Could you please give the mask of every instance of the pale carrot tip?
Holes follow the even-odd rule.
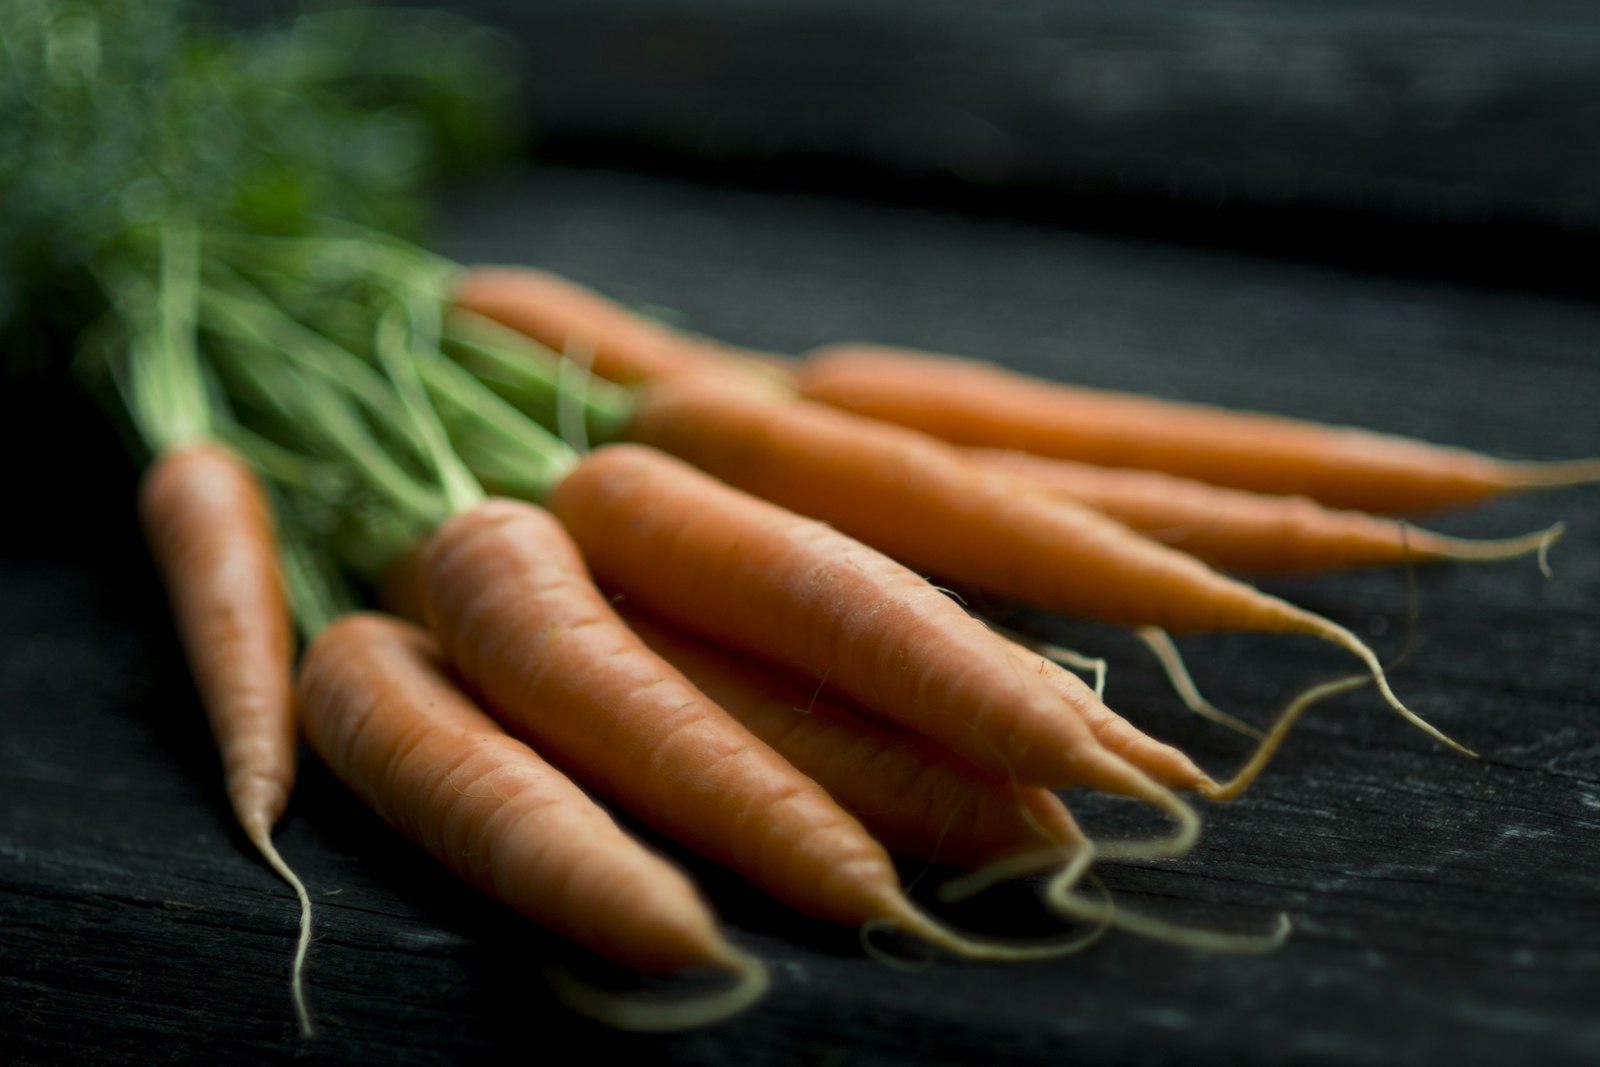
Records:
[[[301,1037],[310,1037],[314,1033],[304,988],[304,969],[312,933],[311,900],[303,883],[282,858],[270,838],[270,827],[263,818],[248,820],[246,826],[249,838],[272,868],[294,891],[300,905],[299,931],[291,971],[291,997]]]
[[[1102,936],[1108,926],[1103,922],[1085,933],[1065,941],[1041,942],[1023,942],[982,939],[959,932],[924,913],[908,900],[902,903],[893,917],[872,920],[862,926],[862,944],[868,953],[883,962],[901,969],[925,967],[928,961],[914,960],[908,961],[876,946],[871,935],[882,930],[898,930],[969,961],[999,963],[1027,962],[1058,958],[1083,951]]]
[[[1423,553],[1432,553],[1449,560],[1461,562],[1487,562],[1507,560],[1535,554],[1540,568],[1547,578],[1551,576],[1548,563],[1548,553],[1551,546],[1561,539],[1565,531],[1565,523],[1557,522],[1547,528],[1516,537],[1482,540],[1476,540],[1436,534],[1424,534]]]
[[[1217,724],[1258,740],[1263,739],[1262,731],[1215,706],[1201,694],[1183,660],[1181,653],[1167,631],[1155,626],[1145,625],[1134,628],[1134,634],[1156,658],[1171,685],[1188,710]]]
[[[1385,671],[1370,648],[1350,631],[1328,619],[1306,612],[1306,617],[1316,622],[1316,630],[1327,639],[1357,656],[1368,669],[1384,700],[1407,721],[1441,743],[1468,757],[1477,758],[1477,753],[1454,740],[1406,706],[1391,689]]]
[[[965,900],[993,886],[1014,878],[1055,867],[1059,868],[1053,878],[1077,882],[1094,858],[1094,845],[1086,840],[1079,844],[1034,851],[1002,859],[944,883],[937,890],[938,899],[946,904]]]
[[[691,995],[673,994],[658,995],[605,991],[587,983],[553,960],[545,965],[545,978],[559,1001],[578,1013],[619,1030],[648,1033],[680,1031],[715,1024],[740,1013],[764,997],[770,987],[770,973],[759,959],[725,943],[718,949],[709,963],[732,974],[735,983],[727,988]]]
[[[1116,908],[1109,899],[1099,904],[1086,900],[1074,892],[1058,891],[1053,887],[1048,901],[1054,909],[1070,917],[1087,920],[1098,920],[1123,931],[1179,947],[1227,954],[1259,954],[1274,951],[1284,943],[1293,928],[1287,913],[1279,913],[1271,929],[1260,934],[1210,930],[1160,919],[1140,913]]]
[[[1600,482],[1600,457],[1574,460],[1510,464],[1512,472],[1509,480],[1514,487],[1534,489],[1541,488],[1562,488]]]
[[[1168,815],[1176,825],[1176,829],[1168,835],[1151,839],[1097,843],[1095,847],[1096,858],[1116,860],[1168,859],[1181,857],[1193,849],[1199,838],[1202,826],[1199,816],[1192,806],[1172,791],[1151,781],[1144,793],[1136,798],[1156,807]]]
[[[1209,782],[1209,788],[1202,788],[1199,793],[1208,800],[1221,803],[1235,799],[1256,780],[1281,747],[1288,734],[1307,710],[1317,702],[1361,686],[1371,684],[1372,678],[1367,674],[1359,674],[1314,686],[1291,700],[1243,768],[1231,779],[1222,783]]]

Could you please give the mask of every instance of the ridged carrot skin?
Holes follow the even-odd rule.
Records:
[[[657,653],[680,670],[703,692],[822,787],[894,854],[973,870],[1022,853],[1084,845],[1085,839],[1060,797],[1045,789],[1018,785],[980,771],[933,742],[916,735],[871,725],[830,697],[765,664],[736,655],[629,606],[626,598],[619,606],[624,619]]]
[[[1078,715],[1048,686],[1025,670],[951,599],[907,568],[830,527],[749,495],[650,448],[614,444],[593,452],[553,491],[547,504],[572,534],[602,585],[705,637],[810,674],[906,728],[935,739],[996,775],[1053,788],[1081,785],[1155,800],[1160,787],[1101,746]]]
[[[577,549],[554,517],[530,504],[494,499],[444,522],[427,544],[422,562],[430,623],[451,662],[509,731],[526,739],[589,788],[696,852],[739,872],[776,898],[813,917],[853,926],[898,916],[907,908],[889,855],[817,785],[772,751],[657,656],[620,620],[591,580]]]
[[[375,614],[343,616],[321,633],[306,652],[298,685],[303,720],[310,745],[361,800],[460,878],[556,933],[620,963],[648,972],[667,973],[705,965],[738,969],[738,957],[719,933],[714,916],[686,876],[621,830],[585,793],[526,745],[511,737],[451,681],[433,639],[411,624]]]
[[[1260,492],[1304,495],[1334,507],[1397,515],[1473,502],[1511,491],[1600,481],[1600,460],[1530,463],[1514,462],[1389,434],[1131,394],[1071,386],[1020,374],[986,362],[889,346],[853,343],[826,346],[809,352],[794,369],[797,389],[808,398],[965,445],[1025,451],[1105,466],[1145,468]]]
[[[222,759],[227,792],[237,819],[258,846],[286,808],[295,777],[295,723],[293,705],[293,628],[278,558],[271,509],[261,484],[243,462],[216,445],[196,444],[164,454],[148,469],[140,484],[138,506],[146,541],[168,595],[189,667]]]
[[[720,381],[672,377],[641,389],[628,436],[683,458],[733,486],[819,520],[921,570],[1052,610],[1113,623],[1156,626],[1174,633],[1225,630],[1309,635],[1336,645],[1359,657],[1395,711],[1442,743],[1472,754],[1406,708],[1392,692],[1376,655],[1348,629],[1214,570],[1187,553],[1162,545],[1095,511],[1013,475],[984,469],[957,448],[920,432],[800,399],[786,398]]]
[[[915,568],[1053,610],[1114,623],[1157,625],[1176,633],[1218,630],[1318,633],[1323,626],[1313,616],[1208,567],[1193,557],[1133,532],[1121,523],[1009,474],[984,469],[954,447],[915,431],[803,400],[783,400],[721,383],[665,379],[641,391],[629,438],[671,453],[747,492],[826,523]]]
[[[1489,561],[1509,559],[1538,552],[1559,537],[1560,527],[1514,538],[1485,540],[1455,538],[1364,512],[1330,508],[1304,496],[1284,496],[1229,488],[1157,471],[1105,467],[1007,449],[969,448],[966,453],[984,466],[1021,476],[1104,513],[1153,538],[1194,555],[1221,569],[1258,572],[1309,571],[1447,561]]]

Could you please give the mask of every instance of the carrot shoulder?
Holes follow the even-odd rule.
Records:
[[[707,1023],[746,1006],[765,989],[760,965],[724,939],[708,906],[684,873],[631,838],[569,779],[504,731],[450,680],[433,639],[411,624],[372,613],[345,616],[323,631],[307,650],[299,682],[300,705],[309,743],[361,800],[459,877],[545,927],[614,961],[651,973],[670,973],[705,967],[728,970],[743,980],[725,995],[657,1011],[640,1002],[603,1014],[608,1022],[636,1030]]]
[[[1508,461],[1399,436],[1145,396],[1077,387],[1026,376],[985,362],[880,345],[838,344],[811,351],[794,370],[798,388],[809,398],[966,445],[1019,450],[1107,466],[1156,469],[1218,484],[1271,493],[1306,495],[1331,506],[1383,513],[1413,512],[1480,500],[1510,491],[1600,481],[1600,459],[1541,463]]]

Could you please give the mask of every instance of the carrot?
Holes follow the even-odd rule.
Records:
[[[577,548],[553,516],[529,504],[493,499],[448,519],[429,540],[421,563],[430,622],[450,660],[511,732],[528,738],[589,787],[696,852],[737,871],[781,901],[812,917],[859,927],[892,926],[967,957],[993,959],[1035,958],[1064,950],[976,943],[939,925],[905,898],[887,852],[816,784],[763,744],[641,643],[591,582]],[[608,450],[580,464],[554,491],[552,504],[613,484],[614,467],[594,462]],[[667,501],[633,484],[638,526],[659,515]],[[657,572],[675,572],[683,562],[656,554]],[[630,541],[630,533],[618,531],[612,540]]]
[[[1158,626],[1175,633],[1232,630],[1302,634],[1328,641],[1358,657],[1371,673],[1386,701],[1408,721],[1454,749],[1472,754],[1411,712],[1394,695],[1374,654],[1357,636],[1334,622],[1215,571],[1186,553],[1162,545],[1093,510],[1002,472],[985,470],[951,446],[913,430],[802,400],[785,400],[739,386],[689,378],[660,380],[641,390],[627,436],[686,459],[733,486],[828,523],[908,564],[1052,610],[1115,623]]]
[[[966,867],[973,872],[940,887],[940,899],[957,900],[1003,880],[1049,866],[1061,867],[1043,889],[1046,902],[1064,915],[1188,947],[1223,952],[1263,953],[1279,946],[1289,931],[1286,917],[1267,935],[1203,930],[1082,898],[1074,889],[1093,859],[1139,859],[1151,854],[1147,843],[1096,845],[1085,837],[1057,795],[986,776],[921,738],[860,723],[854,710],[817,697],[815,693],[623,604],[619,608],[629,625],[713,699],[853,811],[877,838],[899,854]],[[1219,789],[1180,754],[1168,749],[1161,765],[1183,786]],[[1108,712],[1131,735],[1138,731]],[[1144,737],[1148,747],[1166,748]]]
[[[907,728],[935,739],[987,770],[1021,782],[1057,788],[1080,785],[1133,796],[1170,809],[1166,792],[1098,744],[1081,720],[1052,690],[1019,668],[982,625],[912,571],[827,525],[794,515],[647,448],[617,444],[594,451],[555,488],[547,503],[576,540],[599,582],[681,625],[727,645],[808,673]]]
[[[685,1003],[656,1004],[628,998],[598,1000],[560,982],[555,989],[578,1008],[624,1029],[653,1030],[708,1024],[742,1009],[762,995],[768,982],[762,964],[726,941],[695,887],[680,870],[633,839],[566,777],[505,732],[450,680],[434,640],[413,625],[379,615],[360,613],[343,616],[320,633],[306,652],[297,688],[309,744],[361,800],[464,881],[577,944],[640,971],[665,974],[706,967],[728,971],[739,979],[733,988]]]
[[[292,693],[293,630],[277,556],[270,506],[252,471],[230,453],[210,443],[194,443],[167,452],[148,468],[139,488],[139,510],[146,539],[168,595],[186,657],[222,760],[227,792],[235,817],[263,858],[295,891],[301,907],[300,932],[292,972],[292,996],[301,1031],[310,1034],[311,1026],[303,989],[303,970],[310,937],[310,899],[303,884],[282,859],[271,840],[271,830],[285,810],[295,777],[295,732]]]
[[[795,372],[798,389],[811,399],[921,431],[963,445],[1019,450],[1106,466],[1148,468],[1218,484],[1270,493],[1305,495],[1331,506],[1383,513],[1416,512],[1489,498],[1509,491],[1573,485],[1600,480],[1600,459],[1553,462],[1513,462],[1393,435],[1125,393],[1095,390],[1040,380],[979,361],[877,345],[839,343],[809,352]]]
[[[456,306],[509,326],[555,351],[572,354],[602,378],[627,384],[664,375],[699,374],[726,376],[732,363],[751,369],[780,359],[682,332],[638,314],[592,290],[550,272],[518,266],[484,267],[468,270],[459,277],[451,298]]]
[[[1087,841],[1060,797],[1045,789],[1023,786],[981,771],[922,736],[872,726],[839,702],[776,672],[688,634],[622,601],[618,612],[647,645],[754,734],[827,791],[893,853],[972,869],[1020,855],[1081,849]]]
[[[735,486],[820,519],[913,565],[1049,608],[1112,621],[1184,631],[1227,629],[1310,634],[1336,644],[1360,658],[1395,711],[1438,740],[1471,754],[1415,715],[1397,699],[1372,651],[1346,629],[1212,570],[1193,557],[1149,540],[1091,509],[1054,497],[1014,476],[984,471],[956,449],[923,434],[790,397],[770,388],[752,388],[746,378],[724,383],[707,375],[658,379],[636,389],[631,419],[612,397],[603,421],[608,437],[633,439],[681,456]],[[547,384],[536,388],[522,407],[548,408]],[[947,737],[941,739],[981,765],[994,754],[976,754]],[[521,356],[536,362],[549,354],[525,348]],[[851,694],[870,708],[874,701]]]
[[[1524,536],[1494,540],[1473,540],[1447,536],[1363,512],[1331,509],[1305,496],[1283,496],[1230,488],[1157,471],[1106,467],[1012,450],[972,448],[967,453],[987,467],[1019,475],[1114,517],[1133,528],[1224,569],[1263,572],[1316,570],[1442,561],[1492,561],[1545,552],[1564,530],[1561,524]]]

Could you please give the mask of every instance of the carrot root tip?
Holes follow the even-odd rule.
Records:
[[[1091,842],[1028,852],[1002,859],[943,883],[935,893],[942,903],[956,903],[970,898],[994,886],[1011,879],[1053,868],[1059,868],[1053,878],[1066,880],[1074,884],[1079,881],[1095,857],[1095,848]]]
[[[1544,531],[1540,539],[1537,551],[1537,564],[1541,573],[1546,580],[1553,580],[1553,572],[1550,566],[1548,558],[1550,547],[1565,534],[1565,523],[1557,522]]]
[[[1319,632],[1326,638],[1360,658],[1370,672],[1384,700],[1407,721],[1443,744],[1470,758],[1479,758],[1478,753],[1457,742],[1405,705],[1391,689],[1384,669],[1368,646],[1347,629],[1319,616],[1310,616],[1320,622]]]
[[[1290,701],[1244,766],[1234,777],[1222,783],[1211,782],[1199,790],[1201,796],[1213,802],[1226,802],[1235,799],[1251,785],[1275,756],[1289,733],[1308,709],[1320,701],[1372,683],[1369,674],[1359,674],[1316,685],[1304,691]]]
[[[249,838],[272,868],[294,891],[300,906],[299,929],[291,971],[291,997],[301,1037],[311,1037],[314,1033],[304,987],[304,972],[312,931],[311,900],[304,884],[283,859],[272,842],[263,820],[252,820],[248,828]]]
[[[1279,913],[1272,928],[1264,933],[1251,933],[1215,930],[1165,920],[1139,912],[1118,908],[1108,899],[1102,902],[1088,900],[1074,891],[1052,886],[1048,901],[1055,909],[1068,916],[1088,921],[1097,921],[1117,929],[1156,941],[1180,947],[1225,954],[1262,954],[1276,950],[1285,942],[1292,930],[1292,923],[1287,913]]]
[[[742,1012],[765,996],[771,983],[769,969],[757,958],[727,945],[714,964],[732,974],[735,983],[727,987],[698,994],[625,992],[603,990],[583,980],[557,961],[548,961],[543,974],[554,995],[568,1008],[616,1030],[645,1033],[665,1033],[713,1025]]]
[[[1260,741],[1264,735],[1262,731],[1215,706],[1201,694],[1186,666],[1179,650],[1169,634],[1159,627],[1147,625],[1134,627],[1134,634],[1156,658],[1172,687],[1189,711],[1221,726]]]

